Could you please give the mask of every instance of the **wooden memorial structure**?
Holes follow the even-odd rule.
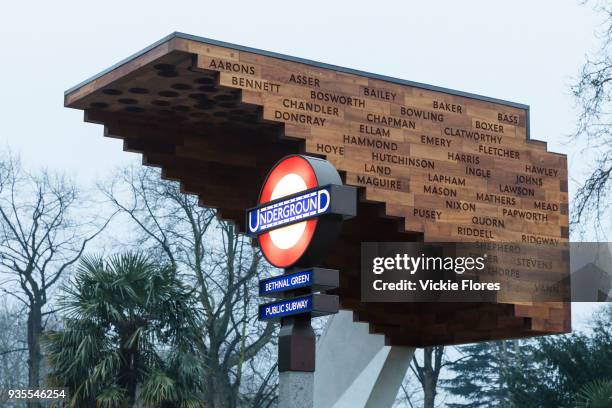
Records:
[[[521,242],[545,245],[568,241],[567,156],[547,151],[546,143],[529,138],[529,106],[334,66],[197,37],[175,33],[66,92],[65,106],[85,111],[85,121],[104,125],[104,136],[123,139],[125,151],[142,153],[143,164],[162,168],[162,177],[180,182],[183,192],[198,195],[201,205],[216,208],[221,218],[233,221],[244,231],[244,210],[256,204],[261,184],[269,169],[284,155],[299,153],[327,159],[337,167],[347,185],[360,187],[357,217],[345,222],[339,243],[323,267],[340,270],[339,296],[341,308],[353,310],[355,320],[369,323],[370,332],[384,334],[388,344],[422,347],[570,332],[570,303],[362,303],[360,299],[360,243],[370,241],[464,241]]]

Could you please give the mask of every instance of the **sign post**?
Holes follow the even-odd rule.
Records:
[[[315,267],[316,263],[321,262],[339,234],[342,220],[356,215],[356,188],[342,186],[340,175],[328,161],[305,156],[288,156],[277,163],[268,175],[261,192],[258,206],[247,210],[246,224],[250,235],[257,236],[264,256],[273,265],[285,269],[284,274],[259,281],[259,296],[279,299],[259,305],[259,320],[279,320],[281,324],[278,343],[279,405],[283,407],[313,407],[316,338],[311,323],[311,318],[336,313],[340,310],[338,296],[315,292],[337,288],[339,284],[338,270]]]
[[[314,268],[312,270],[294,272],[290,269],[285,270],[285,275],[260,282],[260,295],[262,287],[270,286],[272,282],[296,282],[309,280],[311,284],[296,283],[288,288],[284,294],[287,298],[260,305],[259,313],[260,319],[279,319],[281,323],[278,342],[279,398],[279,406],[288,407],[314,407],[314,382],[316,337],[311,324],[311,318],[338,312],[338,297],[333,295],[317,294],[295,295],[316,290],[330,289],[338,286],[338,270]],[[324,285],[313,284],[318,277],[325,281]],[[263,296],[277,295],[278,291]]]

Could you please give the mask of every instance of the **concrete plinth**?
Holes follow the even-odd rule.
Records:
[[[279,399],[278,408],[314,408],[314,372],[309,372],[287,371],[279,373]]]

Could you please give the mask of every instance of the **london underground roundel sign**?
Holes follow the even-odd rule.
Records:
[[[355,215],[356,209],[356,190],[351,187],[343,186],[340,176],[334,166],[326,160],[302,155],[292,155],[284,158],[277,163],[268,174],[261,191],[257,206],[247,211],[247,234],[258,237],[261,249],[268,262],[277,267],[284,268],[309,264],[321,258],[328,247],[332,246],[339,233],[342,220]]]

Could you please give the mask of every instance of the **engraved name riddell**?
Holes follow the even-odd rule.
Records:
[[[462,226],[457,226],[457,234],[459,235],[476,238],[495,239],[492,231],[488,229],[470,227]]]

